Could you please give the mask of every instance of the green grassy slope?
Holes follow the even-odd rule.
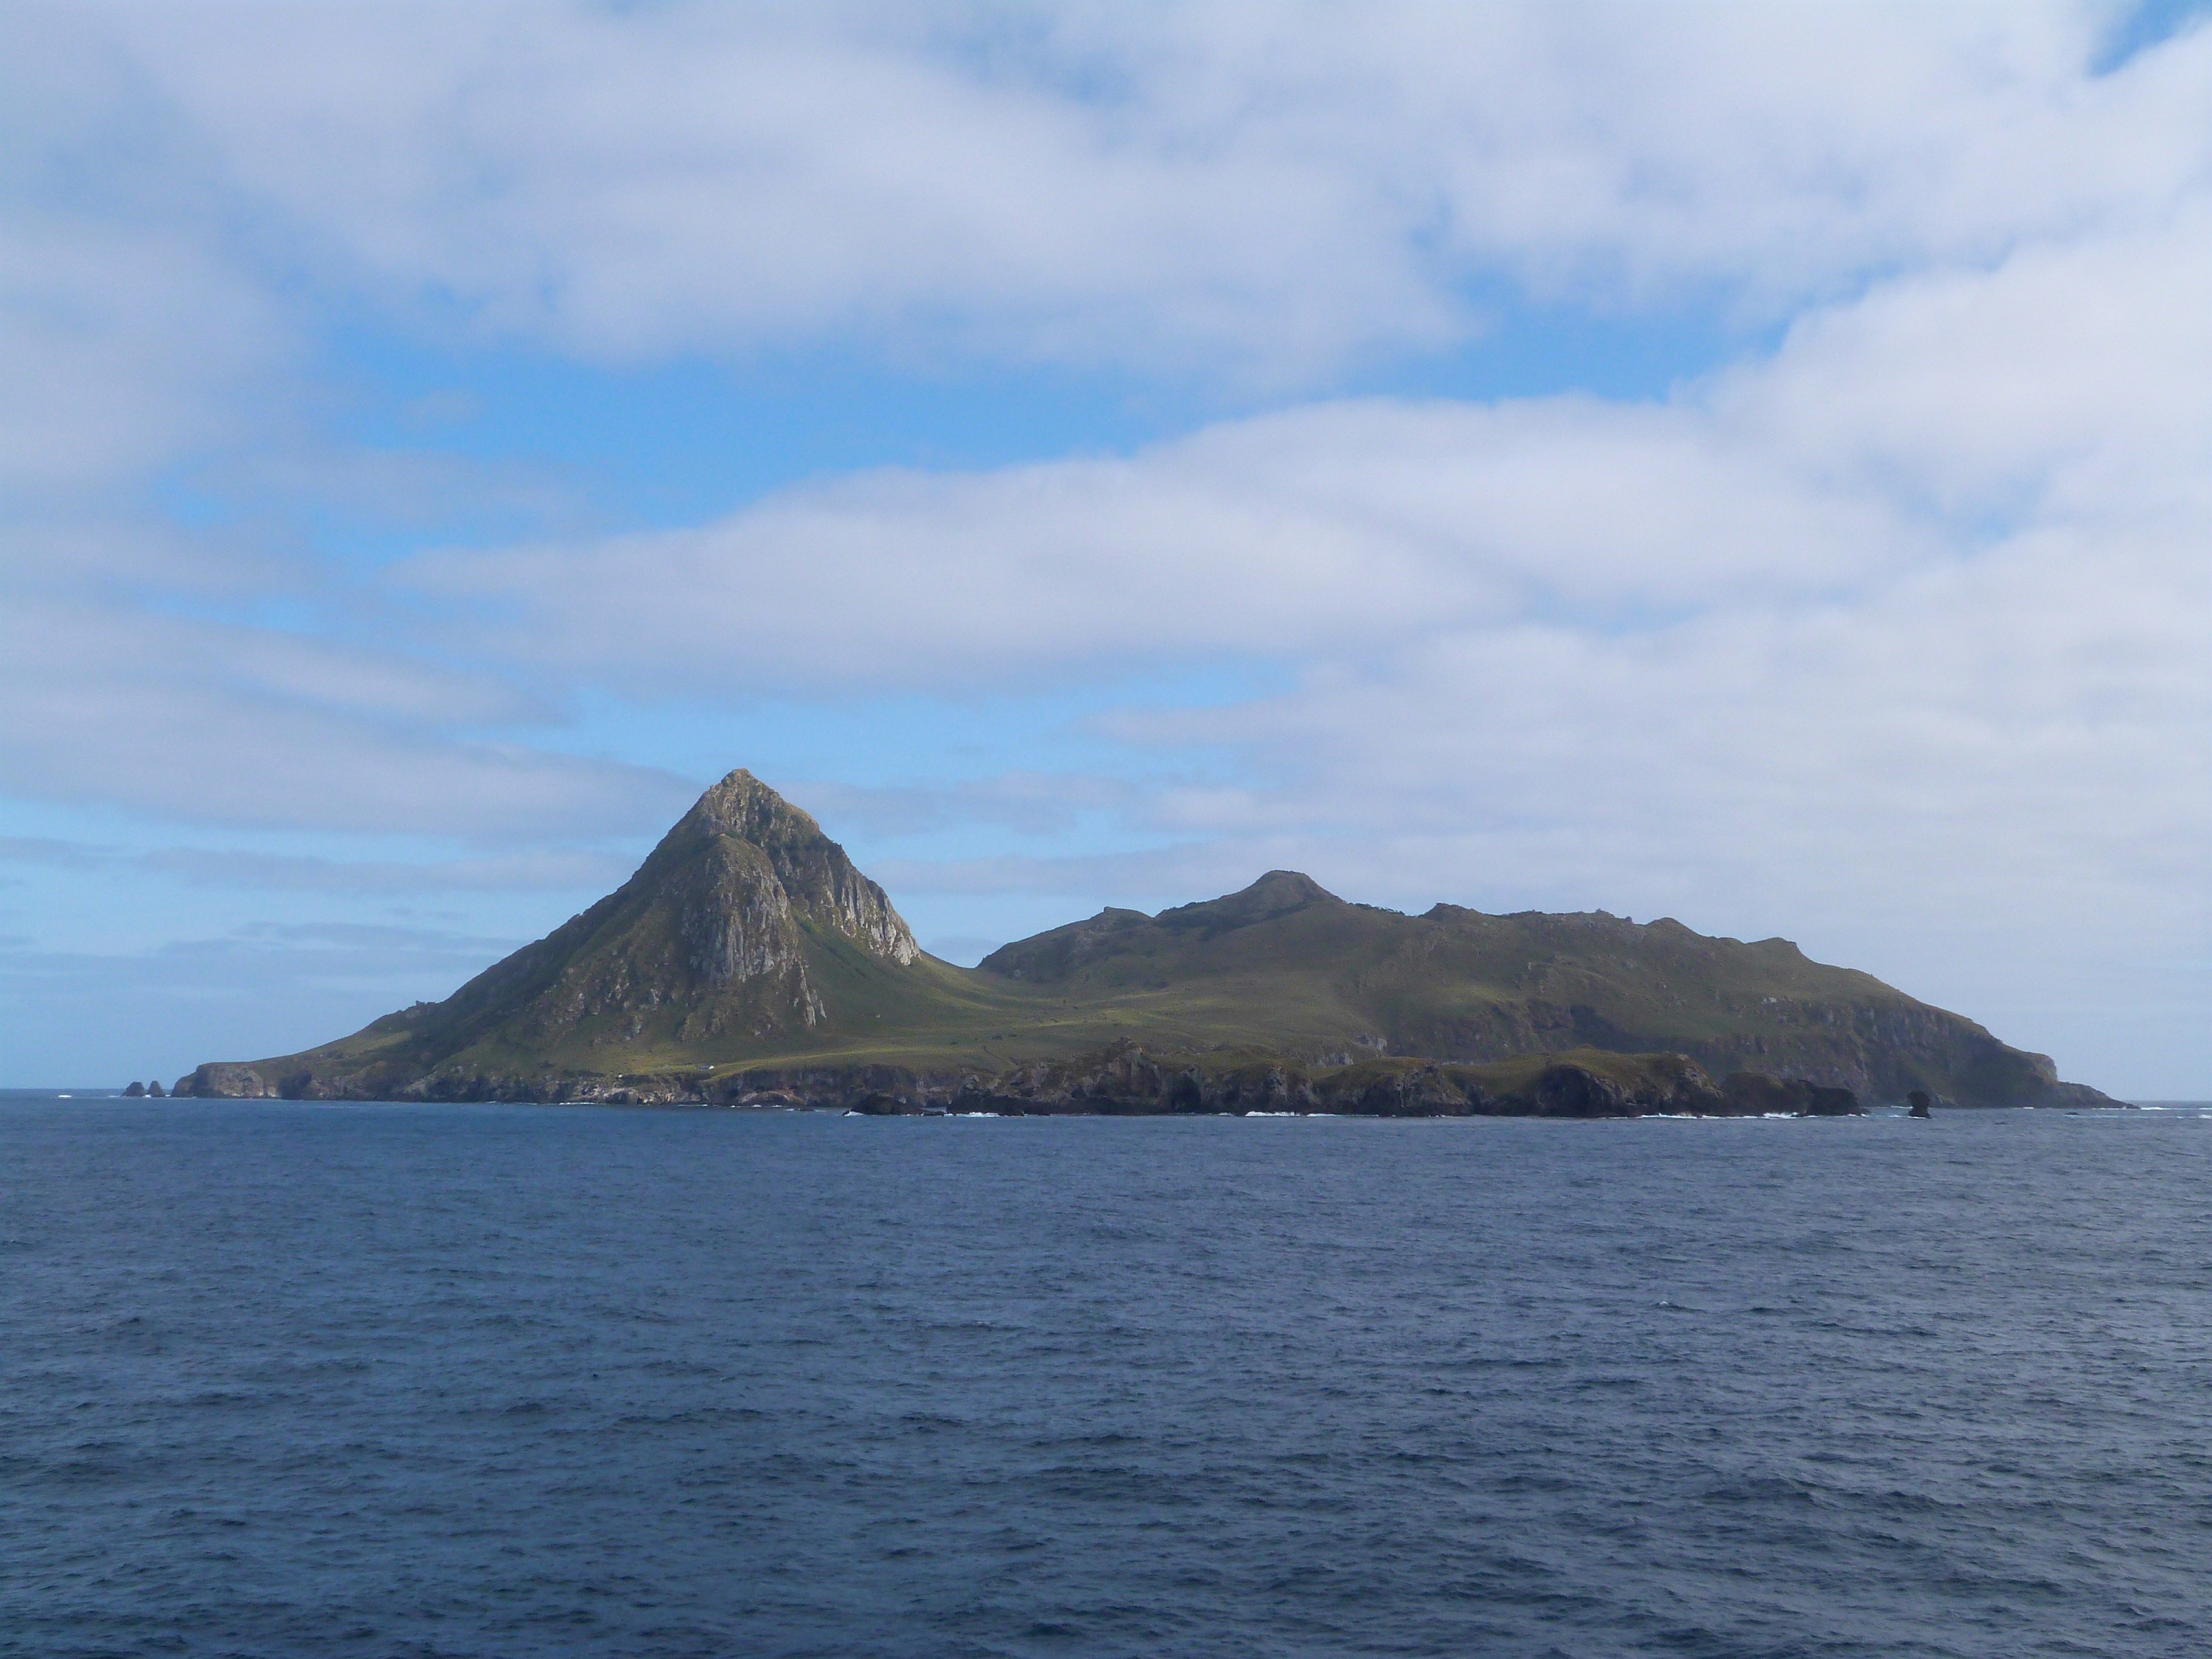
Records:
[[[1441,904],[1419,917],[1340,902],[1301,876],[1278,872],[1231,897],[1146,916],[1117,910],[1001,949],[980,970],[1078,1000],[1110,994],[1144,1002],[1155,997],[1199,1011],[1231,1042],[1276,1049],[1310,1063],[1385,1053],[1474,1062],[1582,1047],[1620,1053],[1682,1052],[1718,1076],[1740,1069],[1782,1073],[1888,1098],[1913,1088],[1987,1103],[2039,1097],[2056,1083],[2047,1060],[2008,1048],[1973,1023],[1919,1002],[1864,973],[1814,963],[1785,939],[1747,943],[1701,936],[1671,919],[1642,925],[1604,914],[1492,915]]]
[[[1975,1024],[1919,1002],[1864,974],[1812,963],[1788,941],[1707,939],[1672,921],[1638,924],[1605,914],[1491,915],[1442,904],[1419,916],[1340,901],[1301,874],[1272,872],[1240,893],[1150,915],[1117,909],[1006,946],[969,971],[919,953],[887,900],[803,814],[740,772],[710,791],[622,889],[438,1003],[391,1014],[339,1042],[271,1060],[200,1068],[191,1091],[373,1096],[407,1093],[562,1096],[580,1079],[882,1068],[943,1078],[1075,1059],[1132,1040],[1152,1054],[1333,1069],[1408,1055],[1477,1066],[1568,1051],[1686,1055],[1717,1079],[1740,1069],[1798,1078],[1892,1100],[1917,1087],[1964,1103],[2033,1103],[2069,1097],[2045,1059],[2008,1048]]]

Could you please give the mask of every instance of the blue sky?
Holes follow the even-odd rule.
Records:
[[[0,72],[0,344],[15,389],[0,428],[0,1083],[95,1083],[303,1047],[455,984],[611,886],[705,782],[745,764],[807,804],[887,886],[926,944],[957,958],[1110,902],[1157,908],[1291,865],[1365,901],[1670,914],[1711,933],[1790,937],[2056,1054],[2066,1073],[2136,1097],[2209,1094],[2207,588],[2212,36],[2193,6],[715,9],[11,8],[22,50]]]

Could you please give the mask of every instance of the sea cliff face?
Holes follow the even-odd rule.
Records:
[[[1950,1104],[2103,1103],[2096,1091],[2059,1082],[2051,1062],[1867,975],[1811,962],[1789,941],[1709,939],[1671,920],[1640,924],[1604,914],[1493,915],[1446,904],[1417,915],[1344,902],[1297,872],[1272,872],[1238,893],[1152,915],[1117,908],[1004,947],[970,971],[926,957],[884,894],[807,815],[741,769],[708,790],[617,891],[435,1004],[417,1004],[321,1048],[263,1061],[209,1063],[179,1083],[182,1094],[345,1098],[727,1100],[747,1092],[852,1105],[878,1095],[924,1109],[965,1093],[1036,1110],[1344,1109],[1382,1114],[1522,1110],[1594,1116],[1633,1110],[1747,1110],[1763,1078],[1785,1092],[1759,1109],[1825,1111],[1838,1096],[1893,1102],[1917,1089]]]
[[[1395,1117],[1512,1115],[1603,1118],[1662,1114],[1705,1115],[1851,1115],[1862,1109],[1850,1091],[1741,1072],[1718,1084],[1685,1055],[1620,1055],[1585,1050],[1484,1066],[1377,1060],[1340,1067],[1312,1067],[1264,1059],[1211,1060],[1149,1054],[1140,1045],[1124,1042],[1095,1053],[994,1073],[935,1073],[897,1066],[797,1067],[606,1078],[591,1075],[525,1079],[441,1076],[419,1081],[400,1091],[401,1098],[850,1109],[877,1116],[942,1112],[1021,1115],[1308,1113]],[[210,1097],[319,1097],[311,1082],[237,1065],[204,1066],[179,1085],[180,1092]]]

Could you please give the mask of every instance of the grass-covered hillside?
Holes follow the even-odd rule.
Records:
[[[563,1097],[649,1079],[656,1093],[714,1097],[794,1079],[817,1092],[888,1078],[933,1079],[944,1088],[1127,1046],[1221,1069],[1288,1065],[1320,1077],[1388,1058],[1482,1064],[1571,1051],[1684,1055],[1716,1078],[1750,1071],[1896,1099],[1915,1087],[1964,1103],[2028,1103],[2070,1097],[2045,1061],[1863,974],[1812,963],[1788,942],[1707,939],[1670,920],[1639,925],[1604,914],[1492,915],[1442,904],[1419,916],[1343,902],[1302,875],[1276,871],[1237,894],[1151,915],[1117,908],[1005,947],[969,971],[922,954],[885,896],[805,815],[742,771],[710,790],[621,889],[547,937],[490,968],[445,1000],[390,1014],[351,1036],[293,1056],[201,1066],[179,1089],[195,1094]]]

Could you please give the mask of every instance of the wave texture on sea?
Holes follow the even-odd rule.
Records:
[[[2212,1537],[2207,1413],[2212,1119],[2204,1110],[1827,1121],[871,1120],[816,1115],[15,1098],[0,1103],[0,1653],[13,1656],[2198,1656]]]

